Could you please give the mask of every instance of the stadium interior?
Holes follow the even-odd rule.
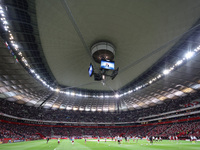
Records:
[[[184,140],[194,136],[200,138],[200,31],[200,0],[168,0],[164,1],[154,0],[66,0],[0,0],[0,104],[0,143],[8,143],[12,141],[36,140],[50,138],[61,138],[66,139],[72,137],[78,138],[89,137],[95,138],[100,137],[114,137],[118,136],[127,137],[160,137],[167,139],[174,136]],[[102,61],[115,64],[114,69],[105,69],[102,65]]]

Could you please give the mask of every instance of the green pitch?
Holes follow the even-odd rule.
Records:
[[[112,141],[108,141],[105,143],[104,141],[100,141],[100,143],[97,142],[97,140],[93,141],[87,140],[87,143],[85,144],[84,140],[75,140],[75,142],[73,146],[70,140],[61,140],[60,144],[57,143],[57,140],[50,140],[48,144],[46,144],[46,140],[37,140],[39,141],[34,141],[15,143],[1,144],[0,146],[0,150],[135,150],[185,150],[200,150],[200,142],[194,143],[192,143],[188,141],[179,141],[178,143],[175,141],[169,141],[165,140],[161,142],[153,143],[155,144],[151,145],[145,140],[139,140],[138,143],[134,143],[131,139],[131,142],[127,142],[123,141],[121,145],[118,145],[117,142]]]

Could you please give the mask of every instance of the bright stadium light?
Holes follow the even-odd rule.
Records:
[[[109,98],[110,96],[109,95],[105,95],[105,98]]]
[[[102,95],[98,97],[103,98],[104,98],[104,95]]]
[[[10,26],[4,26],[5,31],[8,31],[9,27]]]
[[[80,106],[79,110],[82,111],[85,109],[81,107]]]
[[[7,21],[3,21],[3,24],[8,24],[8,22]]]
[[[194,56],[195,52],[190,51],[186,53],[185,56],[186,59],[189,59]]]
[[[132,93],[133,91],[134,90],[129,90],[128,93]]]
[[[119,98],[120,97],[119,94],[115,94],[115,98]]]
[[[170,70],[166,69],[163,71],[164,76],[165,75],[166,75],[170,73]]]
[[[160,73],[157,77],[158,79],[161,78],[161,74]]]
[[[57,92],[59,92],[61,90],[57,88],[57,89],[54,90]]]
[[[178,60],[175,65],[178,66],[182,64],[183,62],[183,60]]]
[[[71,92],[71,95],[74,96],[75,94],[75,92]]]
[[[78,95],[78,96],[82,97],[83,95],[81,93],[76,95]]]
[[[69,92],[65,92],[66,95],[69,95],[71,93]]]
[[[36,72],[32,69],[30,69],[31,73],[35,73]]]
[[[4,14],[4,12],[1,8],[0,10],[0,14]]]
[[[37,74],[35,74],[37,79],[40,79],[40,76]]]

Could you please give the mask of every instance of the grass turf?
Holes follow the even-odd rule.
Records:
[[[100,141],[100,143],[97,142],[97,140],[93,141],[88,140],[86,144],[84,140],[75,140],[75,142],[73,146],[70,140],[61,140],[60,144],[57,143],[57,140],[50,140],[48,144],[46,144],[46,140],[37,140],[39,141],[35,141],[23,142],[15,143],[1,144],[0,146],[0,150],[134,150],[132,149],[141,150],[200,150],[200,142],[192,143],[188,141],[179,141],[178,143],[175,141],[170,141],[164,140],[161,142],[157,142],[152,145],[151,145],[145,140],[138,140],[138,144],[132,141],[128,142],[123,141],[121,145],[118,145],[117,142],[112,141],[108,141],[105,143],[104,141]]]

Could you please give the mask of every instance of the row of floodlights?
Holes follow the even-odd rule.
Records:
[[[151,79],[147,82],[138,86],[133,89],[123,93],[124,94],[119,94],[117,93],[113,95],[89,95],[85,94],[77,93],[73,91],[63,91],[57,88],[55,88],[50,85],[46,83],[46,81],[41,78],[39,74],[37,74],[35,70],[32,68],[31,67],[26,58],[25,58],[20,50],[19,46],[15,40],[14,42],[14,37],[11,30],[10,29],[9,21],[8,21],[6,16],[7,16],[2,5],[0,5],[0,16],[1,22],[6,33],[7,32],[9,36],[9,41],[5,43],[9,50],[10,50],[11,46],[14,49],[15,53],[21,61],[26,67],[33,76],[37,79],[46,87],[53,91],[68,95],[82,97],[87,97],[106,98],[118,98],[126,95],[139,90],[151,84],[159,79],[164,76],[167,75],[177,67],[184,63],[186,61],[194,56],[200,51],[200,45],[196,48],[186,53],[183,58],[177,61],[177,62],[167,69],[163,70],[163,72],[157,75]]]
[[[130,91],[124,93],[118,96],[120,97],[131,93],[139,90],[140,89],[145,87],[151,84],[156,81],[162,77],[167,75],[171,73],[169,72],[172,72],[175,68],[179,66],[185,62],[190,59],[197,54],[200,50],[200,44],[198,47],[191,51],[186,52],[186,53],[183,57],[182,59],[178,60],[175,64],[171,65],[172,66],[168,68],[163,70],[162,72],[151,79],[145,83],[139,86],[138,86],[132,90],[128,90]]]

